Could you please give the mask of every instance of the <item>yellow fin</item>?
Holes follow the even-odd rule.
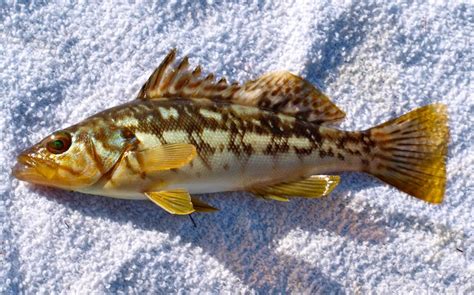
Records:
[[[324,175],[315,175],[300,181],[281,183],[271,186],[253,189],[251,191],[259,195],[266,196],[272,196],[275,200],[274,196],[280,196],[291,197],[298,196],[310,198],[316,198],[328,195],[335,188],[339,182],[340,176]]]
[[[195,211],[198,212],[211,212],[218,211],[218,209],[197,198],[195,197],[191,197],[192,203]]]
[[[214,81],[215,75],[211,74],[205,76],[201,76],[201,66],[196,67],[193,71],[189,69],[188,57],[185,57],[175,66],[176,50],[172,49],[160,65],[152,74],[141,89],[137,97],[139,99],[172,98],[176,97],[185,98],[198,98],[219,99],[237,104],[257,107],[279,113],[283,113],[310,122],[322,124],[322,123],[338,121],[345,117],[345,113],[332,103],[326,95],[302,78],[285,71],[269,73],[255,80],[247,82],[242,86],[237,83],[228,84],[225,78]]]
[[[157,192],[146,192],[145,195],[153,202],[168,212],[172,214],[182,215],[186,215],[195,212],[191,198],[187,191],[178,189],[178,190],[165,191]]]
[[[144,150],[131,152],[136,158],[142,168],[142,171],[147,173],[156,171],[173,169],[174,168],[179,168],[186,165],[194,159],[196,155],[196,149],[194,145],[190,144],[167,144]]]
[[[365,170],[402,191],[422,200],[432,203],[441,203],[444,197],[446,181],[446,158],[449,133],[447,122],[446,106],[441,104],[434,104],[419,108],[400,117],[382,124],[366,131],[375,145],[373,160]]]

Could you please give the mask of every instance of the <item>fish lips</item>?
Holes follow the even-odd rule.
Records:
[[[12,169],[12,175],[19,180],[36,183],[43,184],[47,183],[48,180],[51,179],[55,172],[53,168],[42,165],[38,165],[38,161],[32,157],[26,154],[22,153],[17,158],[17,162]]]
[[[31,173],[34,168],[30,167],[29,165],[18,162],[17,162],[12,169],[12,175],[16,178],[23,181],[29,181],[29,180],[31,177]]]
[[[20,154],[17,158],[17,162],[12,169],[12,175],[16,178],[20,180],[27,181],[29,180],[36,169],[35,168],[35,162],[31,160],[31,158],[24,154]]]

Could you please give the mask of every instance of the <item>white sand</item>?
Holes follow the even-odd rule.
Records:
[[[0,293],[134,293],[185,292],[266,292],[397,293],[472,293],[474,268],[473,183],[473,120],[474,114],[473,79],[474,8],[472,4],[452,4],[394,1],[382,6],[307,0],[283,4],[223,4],[219,1],[175,1],[171,4],[153,4],[143,1],[128,1],[136,4],[71,5],[53,4],[0,4],[0,107]],[[201,63],[205,70],[241,82],[272,70],[285,69],[298,73],[323,89],[348,115],[341,127],[348,129],[364,129],[428,103],[439,102],[448,103],[452,138],[449,147],[447,194],[441,206],[430,206],[365,175],[344,174],[342,183],[330,197],[318,200],[296,200],[289,203],[269,202],[236,193],[211,195],[205,199],[222,210],[215,214],[195,215],[197,228],[185,217],[171,216],[150,202],[118,200],[32,186],[13,179],[9,174],[17,153],[53,131],[77,122],[101,110],[131,100],[154,68],[171,47],[178,47],[180,56],[190,54],[192,64]]]

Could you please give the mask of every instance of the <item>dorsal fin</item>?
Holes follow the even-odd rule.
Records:
[[[243,104],[257,106],[261,108],[269,109],[294,116],[299,119],[310,122],[322,124],[322,123],[333,122],[343,119],[346,114],[330,101],[322,92],[305,80],[287,71],[267,73],[256,80],[245,83],[234,95],[233,101]]]
[[[139,99],[170,98],[174,97],[187,98],[198,98],[219,99],[242,105],[255,106],[260,108],[293,116],[305,121],[317,123],[333,122],[344,118],[345,114],[337,107],[320,91],[304,79],[285,71],[266,74],[258,79],[247,82],[242,86],[237,83],[228,84],[225,77],[215,81],[215,76],[211,73],[205,77],[201,75],[201,67],[197,66],[194,70],[190,70],[188,57],[184,57],[177,65],[173,65],[176,57],[176,50],[172,49],[161,64],[153,73],[141,89],[137,97]]]
[[[224,78],[216,82],[214,80],[214,74],[208,74],[205,78],[201,74],[201,67],[197,66],[193,71],[189,69],[188,57],[184,57],[177,66],[172,66],[176,56],[176,50],[172,49],[168,54],[157,69],[153,73],[141,89],[137,97],[139,99],[151,99],[167,97],[168,98],[176,97],[185,98],[204,98],[217,99],[221,98],[229,101],[233,95],[241,87],[236,83],[229,85]]]

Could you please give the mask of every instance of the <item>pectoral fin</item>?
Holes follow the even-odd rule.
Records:
[[[191,162],[196,157],[196,149],[194,145],[190,144],[166,144],[168,145],[163,145],[152,148],[139,151],[133,151],[132,153],[140,164],[142,171],[146,173],[177,168],[184,166]]]
[[[287,201],[286,197],[298,197],[296,196],[311,198],[316,198],[328,195],[337,185],[339,182],[339,176],[315,175],[301,181],[281,183],[271,186],[252,189],[251,191],[256,194],[264,197],[280,201]]]
[[[150,192],[144,194],[153,202],[171,214],[184,215],[190,214],[196,211],[193,207],[193,204],[191,200],[191,197],[187,191],[183,190],[170,190],[172,191]]]
[[[191,197],[192,203],[195,211],[198,212],[211,212],[218,211],[218,209],[208,204],[197,198],[193,197]]]

